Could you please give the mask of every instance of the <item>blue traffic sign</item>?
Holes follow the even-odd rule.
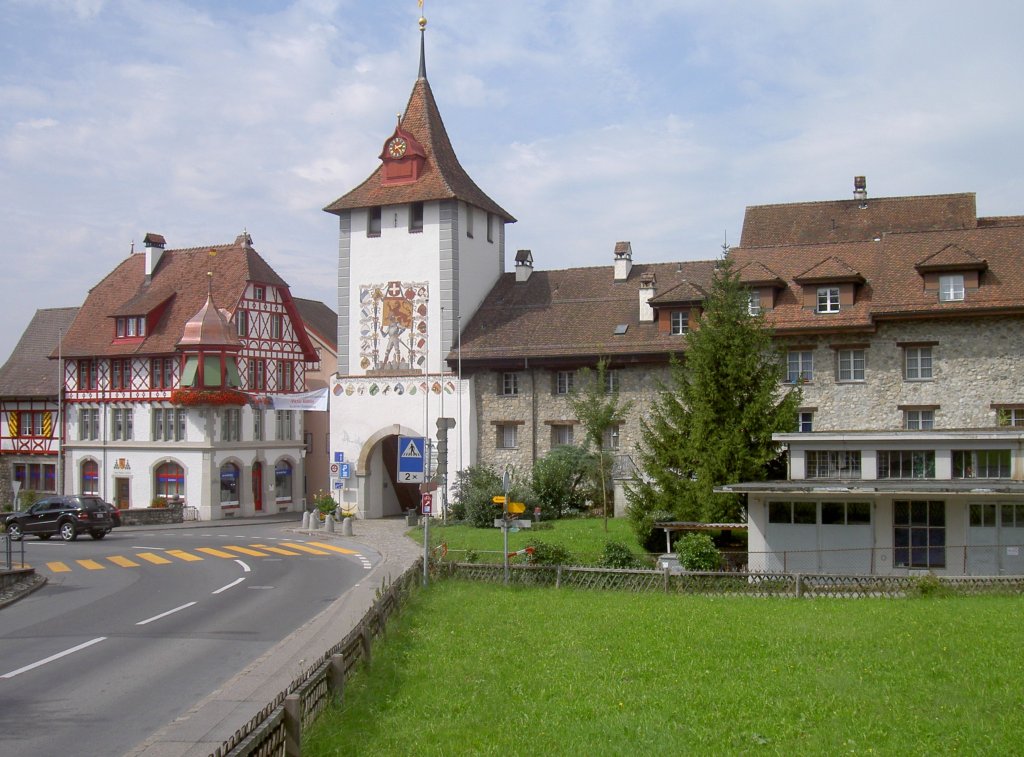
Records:
[[[351,474],[351,463],[340,463],[339,468],[338,477],[344,479],[348,479]]]
[[[425,459],[425,439],[421,437],[412,437],[400,436],[398,446],[398,483],[420,483],[424,481]]]
[[[335,480],[333,483],[333,488],[336,489],[343,489],[343,482],[340,480]]]
[[[340,451],[334,451],[334,463],[344,463],[344,453]]]

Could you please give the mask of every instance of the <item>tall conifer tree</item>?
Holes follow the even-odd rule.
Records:
[[[643,422],[644,433],[638,457],[643,477],[626,490],[634,523],[652,511],[664,510],[681,520],[712,522],[735,521],[740,517],[742,504],[737,495],[713,493],[713,487],[729,483],[766,479],[769,465],[781,454],[771,434],[794,430],[801,394],[798,388],[779,391],[786,367],[761,314],[751,316],[748,311],[748,293],[726,254],[715,273],[711,289],[696,328],[686,336],[688,343],[683,360],[673,360],[669,383],[663,387],[648,419]]]

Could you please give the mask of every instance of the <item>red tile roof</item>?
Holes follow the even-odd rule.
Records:
[[[446,131],[427,79],[423,77],[418,79],[414,86],[401,121],[401,128],[415,136],[425,150],[426,160],[419,179],[413,183],[385,186],[382,182],[383,164],[376,169],[363,183],[324,208],[329,213],[340,213],[344,210],[433,200],[458,199],[514,222],[515,218],[485,194],[468,175],[459,162]]]
[[[145,275],[145,253],[137,253],[128,257],[92,288],[63,340],[64,357],[115,356],[137,354],[172,354],[182,336],[185,324],[203,308],[210,286],[216,305],[233,312],[250,281],[270,285],[281,289],[289,305],[288,285],[251,246],[247,235],[240,235],[232,244],[165,250],[150,278]],[[141,340],[115,342],[115,315],[159,315],[155,323],[149,323],[146,336]]]
[[[20,397],[57,397],[59,383],[58,379],[59,371],[57,361],[49,359],[50,354],[54,351],[61,335],[67,332],[79,310],[77,307],[37,310],[9,358],[0,369],[0,396],[7,398]]]
[[[756,206],[746,207],[740,247],[760,247],[784,244],[815,244],[873,240],[888,232],[973,228],[977,225],[974,193],[959,194],[859,199]]]
[[[710,285],[717,261],[693,261],[681,263],[634,264],[626,281],[614,281],[614,266],[605,266],[534,272],[526,282],[516,283],[514,273],[503,274],[465,328],[461,338],[461,353],[464,364],[479,361],[488,365],[506,363],[522,365],[524,360],[562,359],[570,363],[590,362],[602,356],[622,360],[638,359],[655,354],[664,359],[668,354],[683,351],[686,338],[660,331],[658,323],[640,323],[639,291],[641,279],[655,273],[658,292],[689,287],[695,284],[706,290]],[[618,325],[628,326],[625,334],[614,334]],[[453,365],[458,355],[453,351],[448,358]]]

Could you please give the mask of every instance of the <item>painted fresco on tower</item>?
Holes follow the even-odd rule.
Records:
[[[367,371],[381,371],[422,370],[426,361],[428,332],[427,324],[428,282],[409,282],[394,280],[383,283],[361,285],[359,289],[360,311],[359,322],[360,344],[360,367]]]

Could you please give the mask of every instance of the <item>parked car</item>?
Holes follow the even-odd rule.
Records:
[[[49,496],[38,501],[27,510],[7,514],[3,523],[11,540],[20,540],[24,536],[35,535],[44,540],[56,534],[65,541],[74,541],[80,532],[88,532],[93,539],[101,539],[114,528],[115,524],[107,504],[99,497],[88,495]]]
[[[122,521],[120,511],[116,506],[111,503],[95,498],[110,512],[113,523],[113,527],[117,528],[122,525]]]

